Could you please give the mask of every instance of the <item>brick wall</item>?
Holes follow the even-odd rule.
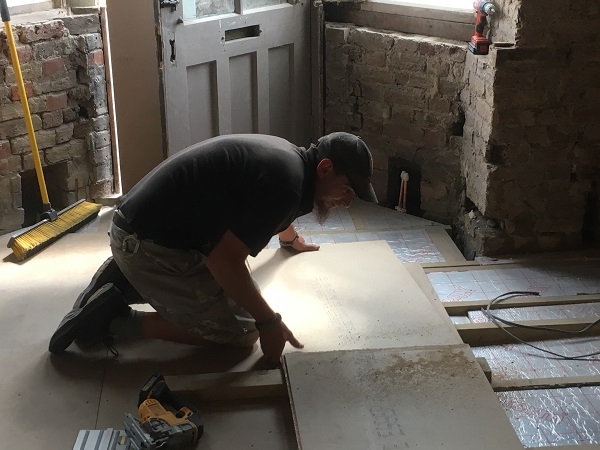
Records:
[[[389,164],[397,158],[414,165],[422,171],[420,199],[423,216],[454,225],[457,232],[457,241],[467,257],[523,252],[571,249],[600,243],[600,84],[600,55],[595,47],[600,38],[600,3],[594,0],[497,0],[497,14],[491,18],[491,40],[507,47],[493,47],[489,55],[476,57],[466,50],[466,43],[357,27],[348,24],[328,23],[326,29],[326,131],[345,130],[361,135],[374,152],[376,171],[376,191],[388,206],[396,204],[388,181],[396,176]]]
[[[327,23],[326,28],[326,96],[325,125],[326,133],[341,130],[354,133],[362,137],[370,148],[374,158],[374,186],[381,203],[393,206],[398,203],[399,177],[398,165],[415,171],[420,177],[420,199],[420,213],[427,217],[449,223],[459,205],[461,192],[459,156],[463,117],[459,99],[463,84],[463,74],[466,46],[459,42],[400,33],[387,32],[345,24]]]
[[[597,81],[600,77],[600,58],[594,47],[600,36],[600,5],[593,2],[527,0],[516,10],[508,8],[498,21],[516,23],[513,47],[493,49],[487,57],[468,56],[466,72],[467,87],[463,93],[466,116],[463,156],[467,195],[482,216],[473,223],[467,219],[463,238],[472,254],[491,254],[530,251],[570,249],[597,243],[600,237],[598,193],[600,181],[600,133],[597,128],[600,118],[600,88]],[[498,225],[490,230],[488,223]]]
[[[40,154],[52,205],[56,209],[67,206],[82,198],[96,199],[112,192],[113,186],[112,156],[108,112],[102,36],[98,14],[91,14],[31,24],[14,26],[13,30]],[[0,234],[21,228],[24,221],[23,195],[25,179],[32,179],[33,161],[21,105],[5,34],[2,30],[0,53]]]

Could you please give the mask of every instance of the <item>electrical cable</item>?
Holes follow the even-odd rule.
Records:
[[[547,353],[562,359],[569,360],[584,360],[593,356],[600,355],[600,351],[582,355],[570,356],[561,354],[545,349],[539,347],[523,340],[519,338],[506,329],[502,324],[523,328],[559,332],[566,334],[581,334],[600,323],[600,319],[586,326],[580,330],[572,331],[562,330],[551,327],[535,326],[522,324],[500,318],[490,311],[491,307],[496,304],[508,299],[523,296],[540,296],[539,292],[521,291],[510,291],[496,297],[489,302],[486,308],[481,309],[482,313],[487,317],[499,328],[514,339],[519,342],[542,352]]]

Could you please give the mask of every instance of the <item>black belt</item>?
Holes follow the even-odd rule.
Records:
[[[121,211],[117,209],[114,213],[112,220],[115,225],[120,228],[124,231],[131,234],[135,234],[135,231],[134,231],[132,226],[127,222]]]

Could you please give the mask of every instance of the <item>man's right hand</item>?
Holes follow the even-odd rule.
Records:
[[[294,348],[303,348],[304,346],[294,336],[287,326],[282,322],[279,323],[260,332],[260,345],[264,355],[267,360],[274,365],[278,365],[286,343],[289,342]]]

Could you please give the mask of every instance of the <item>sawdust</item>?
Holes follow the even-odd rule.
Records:
[[[448,380],[454,378],[473,378],[481,376],[480,369],[476,363],[468,359],[460,349],[447,349],[428,352],[427,358],[421,357],[416,359],[410,358],[410,354],[404,353],[390,355],[391,363],[386,366],[383,370],[375,370],[372,374],[373,379],[382,383],[394,382],[413,383],[419,383],[425,380],[440,379]]]

